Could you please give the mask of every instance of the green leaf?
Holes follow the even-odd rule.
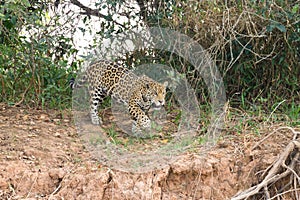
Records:
[[[276,28],[281,32],[285,33],[286,31],[286,27],[284,25],[277,22],[273,23],[272,23],[266,27],[266,28],[268,32],[272,32],[274,28]]]
[[[30,6],[30,2],[27,0],[23,0],[21,1],[24,6],[29,7]]]
[[[282,24],[277,24],[276,27],[278,30],[284,33],[286,32],[286,29],[284,25]]]
[[[267,32],[272,32],[274,28],[274,25],[271,24],[266,27]]]
[[[295,14],[298,12],[299,8],[299,4],[295,4],[297,5],[294,5],[292,9],[292,13]]]
[[[12,25],[16,25],[17,19],[17,17],[16,16],[12,16],[11,19],[11,21]]]

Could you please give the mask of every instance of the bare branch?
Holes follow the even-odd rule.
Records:
[[[98,9],[93,9],[88,7],[84,5],[80,2],[77,0],[71,0],[70,2],[75,5],[82,9],[83,10],[85,11],[79,13],[81,14],[90,16],[94,16],[105,19],[107,21],[113,22],[114,23],[120,26],[124,27],[124,25],[114,20],[113,20],[112,16],[108,15],[105,15],[99,12],[101,11]]]

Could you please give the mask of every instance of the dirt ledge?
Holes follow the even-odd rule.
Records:
[[[273,163],[284,147],[288,144],[290,137],[289,133],[282,132],[267,140],[254,150],[251,149],[261,138],[254,134],[228,135],[224,134],[223,139],[205,156],[200,156],[196,153],[183,155],[175,162],[170,164],[167,168],[146,173],[128,173],[109,169],[93,159],[83,146],[77,135],[68,113],[61,114],[60,112],[35,110],[20,108],[11,108],[1,104],[0,117],[0,199],[107,199],[167,199],[214,199],[218,200],[229,199],[238,192],[246,189],[260,181],[259,176],[263,170]],[[286,194],[285,199],[293,199],[293,195]]]

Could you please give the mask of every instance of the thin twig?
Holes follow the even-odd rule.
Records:
[[[287,100],[284,99],[284,100],[278,103],[278,104],[273,110],[270,114],[267,119],[267,121],[269,121],[272,115],[282,103],[283,103]]]
[[[271,136],[278,131],[283,129],[287,129],[291,131],[294,135],[296,135],[300,134],[300,132],[295,131],[293,128],[286,126],[282,126],[284,127],[280,127],[276,129],[269,134],[261,140],[254,145],[251,150],[254,150],[255,149],[262,143]]]
[[[294,188],[296,189],[292,189],[281,193],[276,195],[269,199],[270,200],[272,200],[281,196],[285,194],[293,192],[300,191],[300,188]],[[298,198],[296,199],[298,200]]]
[[[30,195],[33,188],[36,183],[38,176],[39,173],[37,173],[36,177],[35,177],[33,182],[27,194],[26,198],[28,198]]]

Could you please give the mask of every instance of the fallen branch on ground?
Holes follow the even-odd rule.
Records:
[[[262,176],[265,176],[263,180],[258,184],[250,188],[235,195],[231,200],[238,200],[247,199],[252,196],[256,195],[262,192],[264,192],[266,199],[273,199],[279,196],[276,194],[274,198],[270,196],[269,187],[273,184],[280,180],[284,179],[285,177],[290,176],[290,180],[288,184],[283,188],[287,188],[290,184],[295,188],[290,190],[290,192],[294,192],[295,199],[300,199],[300,195],[298,192],[300,189],[299,165],[300,159],[300,141],[298,137],[300,133],[289,127],[280,127],[268,135],[254,146],[252,149],[256,148],[264,141],[272,135],[279,130],[284,129],[288,129],[293,132],[294,136],[293,138],[283,151],[275,162],[269,167],[268,167],[266,171]],[[283,194],[288,192],[285,191],[279,191]]]

